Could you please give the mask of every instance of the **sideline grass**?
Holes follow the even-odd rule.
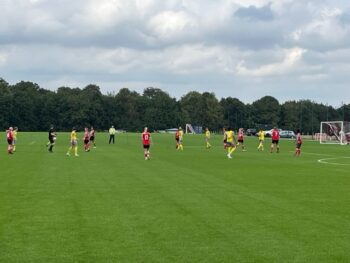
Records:
[[[213,149],[205,150],[203,136],[186,135],[184,141],[185,151],[179,152],[175,151],[173,135],[153,134],[154,144],[151,149],[151,161],[144,161],[139,134],[117,134],[115,145],[107,145],[107,134],[97,134],[97,148],[88,153],[82,152],[82,143],[80,139],[79,157],[67,157],[65,153],[69,145],[69,134],[59,133],[54,154],[49,154],[45,146],[47,133],[19,133],[17,152],[12,156],[7,155],[4,139],[0,143],[0,262],[328,262],[350,262],[350,224],[350,159],[344,158],[331,160],[344,165],[317,163],[318,158],[350,157],[350,147],[342,146],[320,145],[314,142],[304,142],[302,157],[293,158],[294,142],[286,140],[281,141],[281,154],[270,154],[267,150],[270,140],[265,141],[266,152],[256,152],[257,138],[247,138],[247,152],[236,151],[232,159],[228,160],[222,147],[221,136],[214,136],[212,140]]]

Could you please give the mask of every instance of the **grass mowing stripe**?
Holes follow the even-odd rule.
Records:
[[[152,134],[155,144],[151,147],[152,161],[144,161],[139,134],[117,134],[116,145],[107,145],[108,135],[97,134],[97,148],[88,153],[83,152],[80,138],[79,158],[65,156],[68,146],[69,134],[60,133],[53,154],[49,154],[45,148],[46,134],[34,133],[19,133],[18,151],[13,157],[0,153],[2,167],[0,193],[0,230],[0,261],[7,262],[169,262],[347,262],[350,257],[346,247],[350,240],[349,218],[349,180],[347,168],[327,165],[319,166],[316,155],[306,154],[299,158],[293,158],[294,141],[281,140],[281,154],[269,154],[269,140],[265,140],[265,152],[257,152],[257,138],[246,138],[247,152],[235,151],[232,160],[228,160],[222,146],[222,136],[213,135],[212,140],[212,149],[206,151],[203,136],[185,136],[183,152],[175,151],[174,135]],[[343,156],[348,155],[348,148],[305,141],[302,152]]]

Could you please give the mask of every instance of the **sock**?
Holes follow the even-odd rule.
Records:
[[[76,155],[77,155],[78,149],[77,147],[74,148],[75,154]]]
[[[230,154],[232,154],[236,149],[236,147],[230,147],[232,148],[229,153]]]

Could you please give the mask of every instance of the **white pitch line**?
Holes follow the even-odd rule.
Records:
[[[332,157],[336,155],[323,154],[315,153],[306,152],[302,152],[302,154],[312,155],[321,156],[327,156]],[[289,151],[292,153],[294,153],[294,151]]]
[[[334,157],[332,158],[328,158],[320,159],[319,158],[318,163],[327,164],[335,165],[344,166],[350,166],[350,164],[345,164],[334,162],[328,162],[328,160],[332,160],[345,159],[350,159],[350,157]]]

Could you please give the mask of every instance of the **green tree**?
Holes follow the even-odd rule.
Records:
[[[299,103],[295,101],[289,101],[284,103],[281,107],[281,117],[280,124],[279,126],[284,129],[290,130],[294,130],[295,128],[299,126]]]
[[[243,102],[236,98],[228,97],[229,98],[225,98],[221,99],[220,103],[223,109],[223,112],[224,126],[234,128],[232,129],[237,130],[242,127],[247,128],[249,127],[247,117],[247,108]]]
[[[252,111],[253,119],[254,123],[258,124],[270,124],[274,126],[278,126],[280,119],[280,106],[278,100],[271,96],[266,96],[252,103]]]
[[[148,126],[152,130],[156,130],[169,128],[177,126],[177,117],[178,113],[177,108],[176,99],[170,97],[168,93],[156,88],[148,88],[144,90],[143,97],[143,104],[145,108],[144,114],[143,118],[144,126]]]
[[[126,88],[122,88],[115,97],[115,100],[117,116],[116,122],[117,127],[141,131],[142,129],[143,123],[142,119],[144,114],[144,110],[142,98],[137,92],[131,91]]]
[[[182,124],[189,123],[191,123],[195,125],[203,125],[202,122],[204,113],[201,104],[202,99],[202,95],[198,92],[192,91],[184,95],[180,100],[180,104],[182,112],[184,122],[186,122]]]
[[[84,106],[84,116],[85,116],[83,125],[87,127],[94,126],[94,128],[98,128],[108,126],[108,115],[104,113],[103,100],[103,96],[98,86],[90,84],[83,89],[81,93],[79,98],[82,102]]]
[[[60,106],[60,105],[56,104],[56,102],[57,96],[55,92],[47,90],[41,89],[40,88],[37,94],[38,98],[38,102],[40,106],[37,110],[36,114],[38,118],[37,121],[37,130],[47,130],[50,126],[52,124],[57,125],[57,121],[59,117],[58,114]]]
[[[22,130],[37,130],[39,129],[37,120],[41,105],[38,96],[38,92],[40,88],[37,84],[30,82],[26,82],[22,81],[10,87],[12,95],[12,105],[11,114],[9,118],[10,125],[14,126],[18,126]]]
[[[202,123],[203,127],[207,127],[212,130],[218,130],[221,126],[222,128],[223,118],[223,109],[217,98],[216,98],[214,93],[205,92],[202,94],[202,98],[201,109],[203,110]]]
[[[183,112],[183,118],[185,122],[200,126],[207,127],[211,129],[218,129],[222,124],[223,119],[222,118],[223,112],[222,107],[217,99],[213,93],[204,92],[203,94],[198,93],[200,92],[191,91],[181,98],[180,102],[181,108]]]
[[[0,128],[3,130],[11,125],[9,121],[10,118],[12,118],[12,102],[11,104],[12,99],[12,95],[10,90],[9,85],[6,81],[1,78],[0,79]]]
[[[85,102],[80,99],[82,90],[78,88],[60,87],[57,91],[57,99],[54,104],[59,108],[58,116],[57,121],[57,125],[58,129],[65,130],[69,130],[73,127],[79,130],[83,128],[88,121],[88,118],[85,113],[85,106],[86,106]]]
[[[337,110],[338,112],[339,117],[340,115],[340,120],[346,121],[350,121],[350,104],[344,104]]]

